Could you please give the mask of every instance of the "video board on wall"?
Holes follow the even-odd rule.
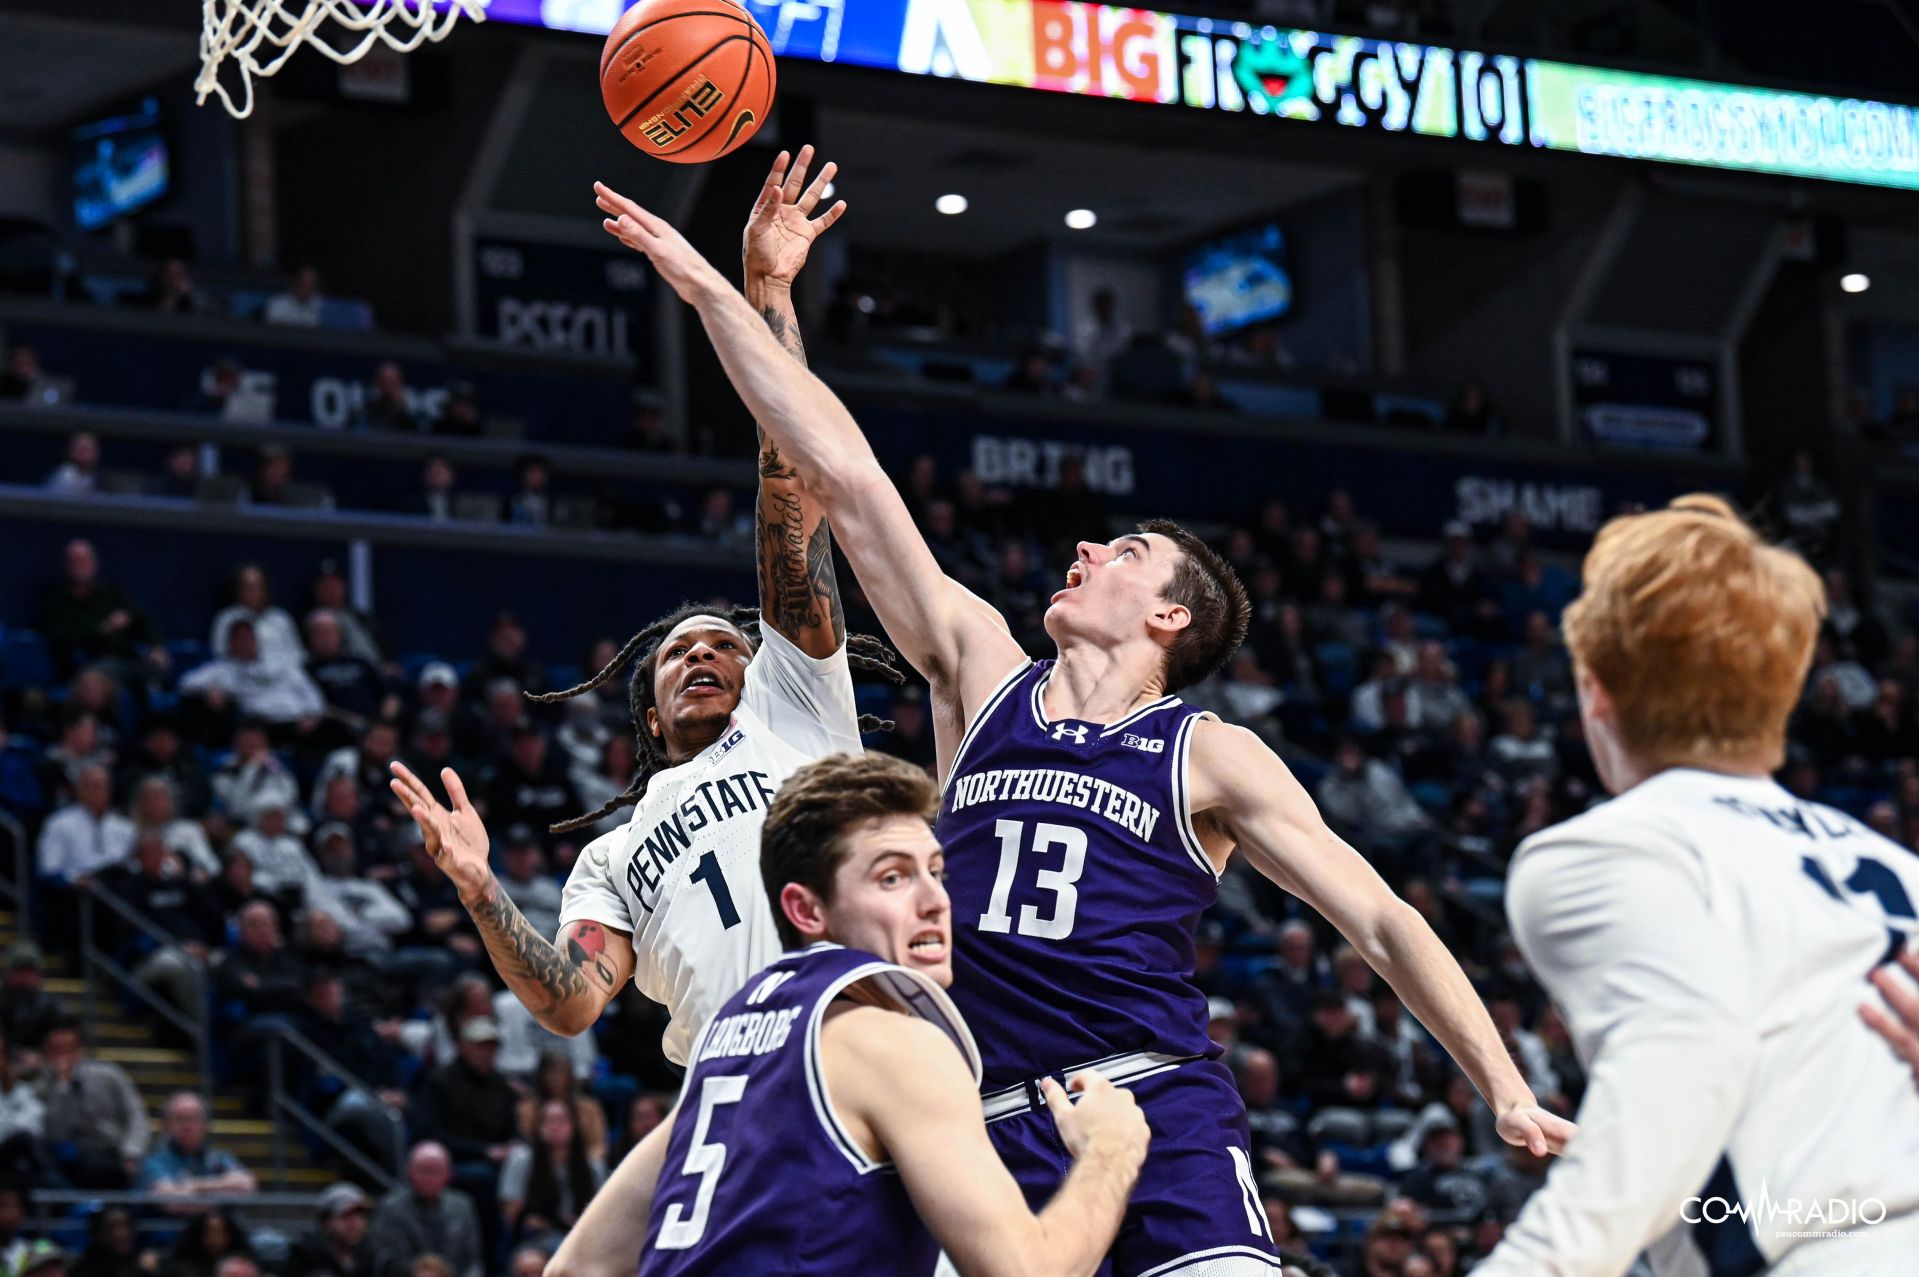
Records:
[[[903,72],[1339,127],[1408,133],[1489,145],[1538,148],[1895,187],[1919,187],[1919,113],[1904,105],[1687,79],[1425,44],[1277,27],[1068,0],[744,0],[783,57],[846,63]],[[626,0],[491,0],[493,19],[604,35],[627,6]]]

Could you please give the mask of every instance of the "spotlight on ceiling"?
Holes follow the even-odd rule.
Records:
[[[958,215],[964,213],[969,206],[967,199],[962,195],[955,193],[940,195],[935,202],[936,211],[945,215]]]

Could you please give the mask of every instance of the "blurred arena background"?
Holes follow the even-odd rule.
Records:
[[[686,598],[752,598],[752,427],[683,307],[600,229],[589,186],[604,178],[668,216],[727,268],[773,151],[816,143],[851,206],[800,280],[811,363],[853,407],[949,570],[1003,610],[1032,649],[1077,531],[1168,514],[1214,537],[1255,593],[1251,641],[1197,698],[1259,731],[1468,966],[1537,1093],[1571,1113],[1582,1079],[1565,1032],[1503,934],[1502,867],[1517,840],[1594,799],[1556,624],[1589,537],[1610,514],[1697,488],[1725,491],[1824,569],[1833,605],[1782,780],[1911,846],[1919,836],[1919,558],[1919,119],[1909,105],[1919,29],[1900,4],[1615,0],[1181,0],[1174,13],[1033,0],[748,0],[781,56],[778,109],[748,147],[707,167],[648,162],[605,119],[593,73],[618,0],[503,0],[441,44],[347,66],[296,54],[242,122],[193,101],[197,12],[183,1],[5,0],[0,17],[0,876],[7,963],[0,999],[0,1276],[532,1277],[614,1160],[664,1115],[678,1081],[660,1053],[661,1012],[630,988],[589,1036],[551,1038],[497,985],[466,917],[385,788],[386,762],[457,766],[483,797],[500,873],[534,925],[552,935],[561,880],[585,837],[543,831],[625,789],[634,758],[622,694],[545,712],[520,694],[577,682],[641,624]],[[1451,1277],[1487,1251],[1542,1177],[1355,953],[1262,878],[1230,871],[1204,930],[1200,975],[1244,1093],[1274,1232],[1362,1277]],[[868,745],[931,764],[922,689],[873,683],[861,704],[898,724]],[[846,571],[853,629],[879,631]],[[450,1166],[407,1155],[423,1139],[446,1145]]]

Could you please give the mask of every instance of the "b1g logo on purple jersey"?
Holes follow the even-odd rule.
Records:
[[[1164,752],[1166,740],[1159,738],[1149,738],[1130,733],[1125,733],[1122,739],[1122,745],[1151,754],[1160,754]]]

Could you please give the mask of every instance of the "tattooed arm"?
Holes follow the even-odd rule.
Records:
[[[845,638],[843,607],[833,565],[831,534],[819,502],[809,495],[796,470],[782,461],[777,447],[761,435],[759,495],[756,510],[757,553],[762,623],[774,628],[812,658],[825,658],[840,648]]]
[[[812,658],[826,658],[845,641],[843,609],[833,566],[832,539],[820,504],[809,495],[800,475],[760,433],[760,478],[756,519],[761,618]],[[743,235],[744,291],[784,350],[803,367],[807,361],[791,290],[814,239],[845,210],[841,201],[817,218],[810,217],[837,168],[829,162],[809,187],[805,182],[813,148],[804,147],[789,169],[785,152],[780,154]]]
[[[633,974],[635,960],[630,934],[590,920],[574,921],[551,942],[534,930],[508,896],[490,868],[488,835],[457,774],[450,767],[441,773],[452,807],[442,807],[417,776],[396,760],[391,786],[422,832],[428,850],[457,889],[501,978],[544,1028],[564,1036],[575,1036],[593,1026],[609,1001]]]
[[[561,1036],[575,1036],[591,1028],[614,995],[632,977],[635,959],[629,934],[590,920],[578,920],[562,928],[555,941],[548,941],[531,926],[491,874],[477,896],[470,899],[463,889],[461,898],[474,919],[498,974],[542,1026]]]

